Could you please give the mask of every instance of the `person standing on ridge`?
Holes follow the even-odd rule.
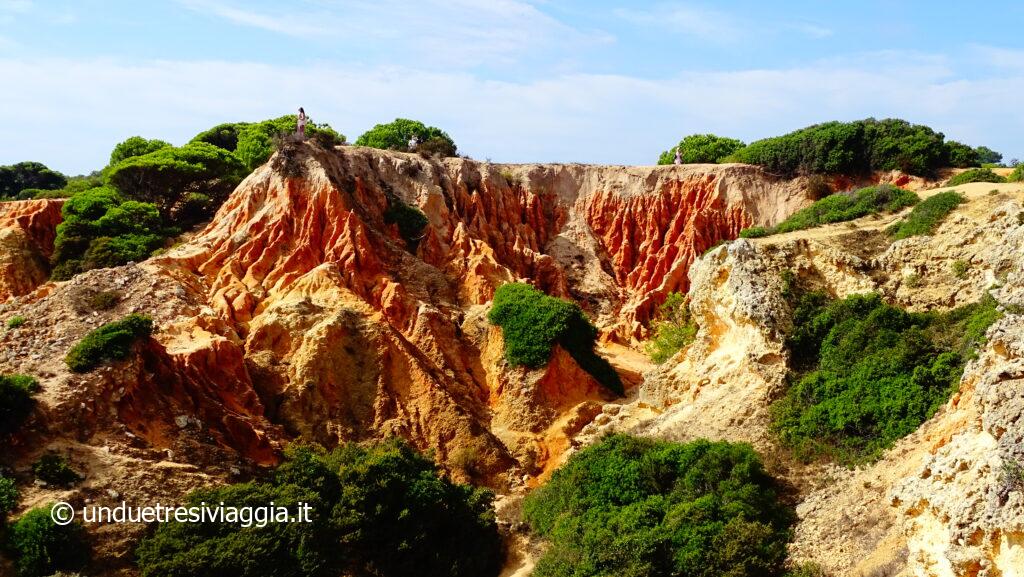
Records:
[[[307,122],[307,117],[302,107],[300,107],[298,111],[297,122],[297,133],[301,139],[305,139],[305,130]]]
[[[415,151],[415,150],[419,143],[417,136],[415,134],[410,137],[408,144],[408,148],[410,152]]]
[[[679,148],[677,146],[675,150],[674,163],[676,165],[680,165],[682,164],[682,160]]]

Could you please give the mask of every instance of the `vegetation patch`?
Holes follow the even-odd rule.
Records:
[[[64,456],[58,453],[52,451],[48,451],[41,456],[32,466],[33,474],[39,479],[49,484],[59,486],[70,486],[80,481],[84,478],[72,468],[68,459]]]
[[[51,517],[50,506],[31,509],[9,527],[8,544],[15,557],[19,577],[45,577],[61,570],[70,571],[82,568],[88,560],[89,551],[82,525],[77,521],[63,526],[56,524]]]
[[[0,475],[0,532],[2,532],[6,525],[6,516],[16,508],[20,495],[14,480],[1,474]]]
[[[406,243],[411,252],[415,252],[423,235],[423,231],[429,222],[425,214],[416,207],[407,204],[396,197],[389,199],[389,205],[384,215],[384,223],[396,225],[400,235]]]
[[[1024,164],[1018,164],[1007,178],[1007,182],[1020,182],[1024,181]]]
[[[120,291],[114,290],[93,291],[86,299],[87,305],[92,309],[98,311],[108,310],[113,308],[122,300],[123,295]]]
[[[186,501],[191,504],[223,502],[231,506],[266,506],[269,502],[294,509],[301,502],[312,506],[312,523],[270,523],[245,527],[237,523],[165,523],[139,545],[137,556],[143,577],[265,577],[333,577],[339,575],[377,575],[387,577],[417,577],[423,575],[449,575],[455,577],[496,577],[502,562],[502,548],[489,491],[451,482],[439,473],[435,465],[401,441],[394,440],[367,447],[347,443],[329,452],[307,447],[289,448],[286,460],[268,479],[193,492]]]
[[[451,137],[445,131],[433,126],[428,126],[419,121],[399,118],[389,123],[376,125],[358,138],[355,143],[356,145],[388,150],[409,151],[409,142],[414,136],[418,142],[417,149],[422,146],[429,154],[445,157],[457,155],[457,148]]]
[[[20,315],[16,315],[11,317],[7,320],[6,325],[8,329],[16,329],[24,325],[28,321],[25,317]]]
[[[598,331],[589,321],[579,306],[566,300],[550,297],[529,285],[521,283],[510,283],[502,286],[496,291],[492,307],[487,316],[490,322],[501,327],[505,343],[505,357],[509,364],[537,369],[547,364],[553,347],[556,343],[562,346],[579,365],[606,388],[619,395],[623,394],[624,388],[618,375],[611,365],[593,351]]]
[[[652,577],[683,575],[694,577],[769,577],[783,575],[792,514],[778,500],[773,479],[766,473],[756,452],[749,445],[701,440],[683,444],[614,435],[573,455],[552,477],[549,482],[526,497],[523,516],[533,531],[550,541],[550,547],[539,560],[533,573],[535,577],[637,576]]]
[[[62,174],[47,167],[43,164],[38,162],[21,162],[12,165],[0,166],[0,200],[6,200],[23,198],[22,193],[26,190],[36,191],[62,189],[67,183],[67,178]]]
[[[913,313],[885,304],[877,294],[857,295],[834,301],[821,292],[801,292],[794,297],[793,329],[787,341],[793,368],[787,393],[773,407],[773,428],[782,442],[804,461],[824,456],[849,465],[875,459],[894,442],[913,431],[934,414],[958,387],[965,362],[976,355],[988,327],[1000,317],[995,300],[988,296],[979,302],[944,313]]]
[[[664,362],[693,341],[697,332],[697,327],[689,313],[688,300],[684,294],[673,292],[668,295],[665,301],[658,309],[658,319],[652,325],[653,336],[646,346],[646,350],[653,362],[660,364]]]
[[[955,186],[977,182],[1000,183],[1005,183],[1006,179],[988,168],[977,168],[962,172],[954,176],[947,182],[947,186]]]
[[[851,193],[838,193],[830,195],[795,213],[774,227],[754,227],[742,230],[740,236],[744,238],[753,238],[811,228],[831,223],[847,221],[882,212],[894,212],[909,206],[913,206],[921,200],[912,192],[889,185],[883,185],[863,188]]]
[[[800,174],[830,174],[861,175],[880,170],[899,170],[906,173],[921,176],[933,175],[936,170],[950,165],[951,152],[944,140],[944,136],[928,127],[896,119],[869,119],[851,122],[831,122],[810,126],[782,136],[759,140],[738,151],[728,160],[764,166],[767,170],[789,176]]]
[[[955,191],[946,191],[932,196],[917,204],[907,217],[902,221],[894,225],[889,229],[889,233],[896,239],[904,239],[912,236],[932,234],[951,212],[965,200],[964,196]]]
[[[105,324],[89,333],[69,351],[65,358],[66,363],[73,372],[87,372],[109,361],[123,360],[128,357],[132,345],[137,341],[147,337],[153,332],[153,320],[146,315],[131,314],[118,321]]]
[[[718,163],[722,161],[744,147],[744,143],[735,139],[709,134],[695,134],[684,137],[677,146],[661,153],[658,160],[658,165],[668,165],[674,163],[676,150],[678,150],[683,163]]]
[[[34,406],[33,396],[39,389],[38,381],[34,378],[26,375],[15,374],[0,375],[0,437],[16,431],[26,419]]]

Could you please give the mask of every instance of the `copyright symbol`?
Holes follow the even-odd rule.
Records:
[[[51,509],[51,517],[54,523],[61,526],[70,524],[73,520],[74,516],[74,508],[68,502],[57,502]]]

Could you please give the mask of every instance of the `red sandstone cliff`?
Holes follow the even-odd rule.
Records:
[[[27,294],[48,278],[49,274],[48,260],[52,253],[56,229],[61,219],[62,200],[30,200],[0,203],[0,302],[10,297]]]

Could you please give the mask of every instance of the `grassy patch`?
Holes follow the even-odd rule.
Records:
[[[509,364],[531,368],[539,368],[547,364],[553,347],[556,343],[561,345],[579,365],[605,387],[619,395],[623,394],[624,390],[619,376],[607,361],[593,351],[598,331],[589,321],[579,306],[566,300],[550,297],[529,285],[520,283],[508,283],[497,289],[488,318],[491,323],[501,327],[505,342],[505,357]]]
[[[149,336],[153,329],[153,322],[150,317],[133,313],[118,321],[105,324],[89,333],[69,351],[65,358],[66,363],[73,372],[87,372],[106,362],[126,359],[129,354],[131,346],[138,340]]]
[[[932,196],[918,204],[904,220],[890,228],[891,235],[896,239],[904,239],[912,236],[932,234],[947,216],[958,206],[966,200],[962,195],[955,191],[946,191]]]
[[[116,306],[122,300],[123,295],[120,291],[114,290],[104,290],[95,292],[89,295],[86,300],[89,307],[97,311],[108,310]]]
[[[742,230],[740,236],[746,238],[753,238],[811,228],[831,223],[849,221],[869,215],[888,211],[893,212],[918,203],[920,199],[916,194],[890,185],[879,185],[858,190],[852,193],[839,193],[830,195],[795,213],[774,227],[755,227]]]
[[[997,174],[992,170],[988,168],[978,168],[965,171],[954,176],[947,182],[947,186],[956,186],[976,182],[1002,183],[1007,182],[1005,178]]]
[[[932,416],[958,387],[964,365],[984,342],[985,331],[1000,315],[995,300],[988,296],[980,302],[943,313],[911,313],[884,303],[877,294],[857,295],[831,302],[823,293],[812,292],[799,295],[794,310],[794,327],[787,344],[793,356],[789,390],[773,407],[773,428],[784,445],[805,461],[824,456],[848,464],[872,460]]]
[[[969,269],[969,264],[966,260],[958,259],[951,264],[951,271],[954,276],[959,279],[965,278],[967,273]]]
[[[42,455],[32,466],[33,473],[39,479],[49,484],[59,486],[70,486],[80,481],[84,478],[72,468],[67,458],[55,452],[50,451]]]
[[[774,480],[765,472],[758,455],[749,445],[699,440],[684,444],[614,435],[573,455],[551,478],[547,484],[529,494],[524,504],[524,517],[533,531],[551,542],[531,574],[536,577],[584,577],[611,576],[770,577],[783,575],[792,514],[777,499]]]
[[[8,329],[16,329],[24,325],[28,321],[25,317],[20,315],[16,315],[11,317],[7,320],[6,325]]]
[[[661,364],[680,350],[692,342],[697,332],[697,327],[690,316],[687,297],[680,293],[670,293],[663,304],[659,307],[658,318],[653,325],[653,336],[646,346],[647,353],[655,363]]]

